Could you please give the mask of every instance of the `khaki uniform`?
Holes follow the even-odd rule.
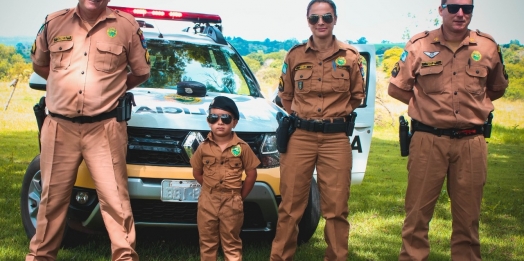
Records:
[[[471,30],[455,53],[451,50],[443,37],[441,29],[416,35],[407,43],[404,53],[392,73],[391,84],[405,91],[413,91],[414,96],[409,103],[408,113],[411,118],[432,128],[461,130],[481,127],[494,107],[485,90],[504,91],[508,83],[498,46],[489,35]],[[408,164],[408,184],[405,201],[406,217],[402,232],[403,242],[399,260],[427,260],[430,248],[427,237],[431,218],[445,179],[447,178],[447,188],[450,199],[453,220],[451,242],[451,259],[456,260],[481,260],[478,230],[481,200],[487,173],[487,145],[481,132],[459,138],[416,130],[411,140]]]
[[[298,224],[307,205],[313,171],[316,165],[322,215],[326,220],[324,234],[327,245],[325,260],[346,260],[348,252],[349,223],[347,219],[349,211],[348,205],[352,160],[351,148],[348,136],[343,132],[329,133],[309,131],[297,128],[289,140],[287,152],[281,154],[281,179],[280,186],[282,201],[279,206],[276,235],[272,245],[271,260],[292,260],[297,246]],[[358,50],[333,38],[334,40],[331,50],[326,53],[318,52],[311,37],[307,43],[292,48],[286,56],[279,87],[279,95],[281,99],[292,100],[292,109],[298,118],[306,120],[323,120],[328,123],[343,119],[354,110],[350,103],[360,102],[364,97],[364,86],[361,61]]]
[[[65,219],[79,165],[84,159],[95,183],[103,219],[111,240],[112,260],[139,260],[135,248],[135,231],[127,187],[126,157],[127,145],[126,122],[118,122],[112,117],[89,123],[73,123],[70,118],[82,116],[92,117],[112,111],[117,105],[117,99],[126,92],[127,65],[133,74],[139,76],[149,74],[149,66],[145,47],[138,25],[131,15],[107,9],[92,28],[80,18],[77,8],[64,10],[48,15],[33,45],[31,58],[36,65],[50,67],[50,73],[47,81],[46,104],[49,111],[62,117],[46,117],[41,134],[41,159],[42,195],[37,218],[36,233],[30,244],[30,253],[26,256],[26,260],[55,260],[60,245],[65,225]]]
[[[244,218],[243,202],[241,194],[242,184],[242,171],[255,169],[260,163],[260,161],[247,143],[242,140],[233,132],[234,137],[223,152],[213,139],[211,131],[205,140],[198,148],[190,161],[193,169],[204,171],[202,189],[198,203],[197,222],[199,235],[201,260],[216,261],[219,243],[221,243],[225,259],[230,261],[242,260],[242,242],[240,238],[240,233]]]

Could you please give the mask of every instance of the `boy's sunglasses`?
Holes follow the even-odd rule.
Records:
[[[333,22],[333,16],[331,13],[327,13],[325,14],[320,16],[316,14],[310,15],[308,18],[308,22],[312,25],[314,25],[318,23],[321,16],[322,18],[322,19],[325,23],[329,24]]]
[[[474,5],[467,5],[449,4],[445,4],[441,6],[443,7],[441,8],[445,9],[447,8],[449,13],[452,14],[456,14],[461,8],[463,12],[465,14],[471,14],[473,11]]]
[[[209,114],[207,118],[207,122],[211,124],[213,124],[217,123],[220,118],[222,122],[223,123],[227,125],[231,123],[233,119],[231,115],[227,114],[220,114],[222,115],[214,114]]]

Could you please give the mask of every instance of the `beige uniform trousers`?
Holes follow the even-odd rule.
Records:
[[[127,137],[126,122],[117,122],[115,118],[94,123],[80,124],[48,116],[43,125],[41,136],[41,171],[42,191],[41,200],[37,217],[36,233],[30,243],[30,252],[26,257],[26,261],[33,260],[55,260],[61,243],[65,225],[65,220],[79,165],[84,160],[90,172],[96,187],[102,216],[111,241],[112,260],[138,260],[138,256],[134,249],[135,245],[135,231],[127,187],[126,156]]]
[[[447,178],[447,190],[451,201],[452,223],[451,248],[451,259],[455,261],[480,260],[479,221],[481,201],[487,174],[487,146],[483,135],[468,136],[458,139],[452,139],[447,136],[438,136],[420,131],[414,133],[409,149],[410,153],[408,163],[408,183],[405,201],[406,216],[402,231],[402,248],[400,253],[399,260],[428,260],[430,249],[428,238],[429,225],[445,179]]]
[[[317,170],[317,181],[320,193],[320,202],[322,214],[326,221],[324,232],[324,237],[327,244],[324,260],[335,261],[346,261],[348,253],[348,243],[350,226],[348,220],[348,202],[350,191],[350,184],[352,160],[352,155],[349,139],[344,133],[329,133],[313,132],[297,129],[290,139],[288,145],[287,153],[281,154],[281,163],[280,167],[281,175],[280,187],[282,199],[278,211],[278,221],[275,237],[272,244],[271,261],[293,260],[297,245],[298,226],[308,202],[311,180],[315,165]]]
[[[221,244],[224,255],[224,259],[228,261],[238,261],[242,260],[242,242],[240,236],[241,229],[244,220],[243,201],[239,189],[233,192],[232,190],[224,191],[217,189],[210,191],[207,187],[203,187],[198,203],[197,222],[199,234],[200,249],[201,261],[216,261],[219,244]]]

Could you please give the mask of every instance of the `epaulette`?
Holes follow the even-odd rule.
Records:
[[[307,42],[303,43],[297,44],[288,50],[288,53],[297,48],[303,46],[307,44]]]
[[[419,33],[413,36],[410,40],[411,43],[413,43],[420,39],[427,37],[429,35],[429,31],[426,31]]]
[[[491,35],[481,32],[477,29],[476,31],[477,35],[482,37],[487,38],[494,42],[495,44],[496,42],[495,40]]]
[[[113,10],[112,8],[113,13],[125,19],[131,23],[131,24],[135,24],[136,21],[134,17],[130,14],[126,12],[124,12],[117,10]]]
[[[67,14],[71,9],[67,8],[69,9],[65,9],[58,11],[52,13],[47,15],[45,21],[45,23],[47,23],[52,20],[63,15]]]

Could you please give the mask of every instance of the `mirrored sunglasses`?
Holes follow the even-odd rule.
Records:
[[[332,23],[334,18],[333,19],[333,15],[330,13],[326,13],[326,14],[320,16],[316,14],[313,14],[308,17],[308,22],[312,25],[314,25],[318,23],[321,16],[324,22],[328,24]]]
[[[474,5],[467,5],[449,4],[445,4],[441,6],[443,7],[441,8],[445,9],[447,8],[449,13],[452,14],[456,14],[461,8],[463,12],[465,14],[471,14],[473,11]]]
[[[231,123],[233,119],[233,118],[231,115],[227,114],[209,114],[207,118],[207,122],[211,124],[213,124],[217,123],[219,119],[225,124],[227,125]]]

